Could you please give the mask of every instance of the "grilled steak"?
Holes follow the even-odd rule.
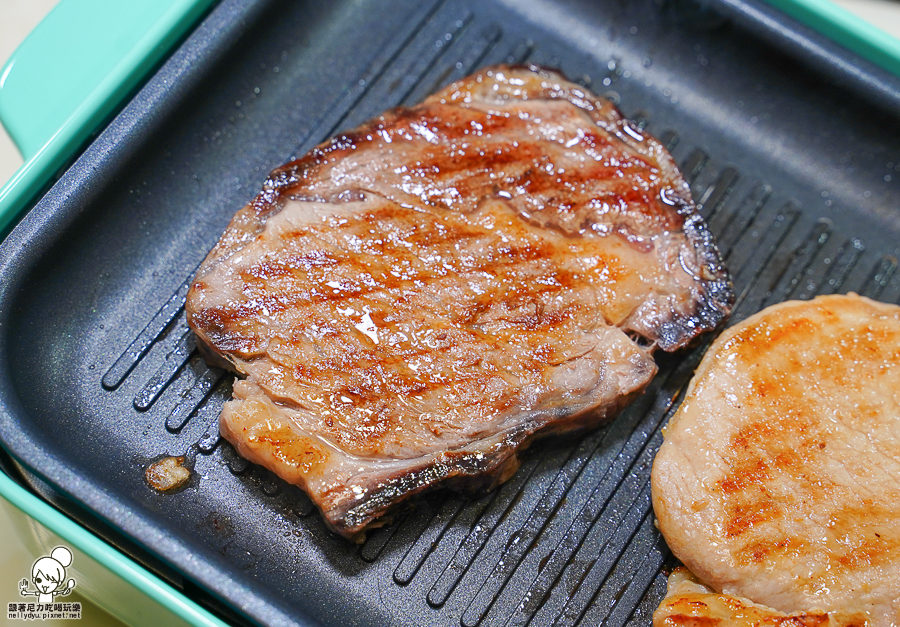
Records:
[[[352,132],[337,137],[272,173],[258,197],[238,212],[201,267],[186,301],[189,321],[205,349],[242,375],[221,415],[221,432],[242,454],[306,490],[334,530],[355,537],[400,500],[434,486],[489,487],[509,477],[517,467],[516,455],[534,436],[595,426],[645,386],[657,369],[650,353],[657,347],[673,351],[724,319],[732,298],[727,273],[671,157],[657,141],[620,116],[614,106],[553,73],[535,68],[494,67],[451,85],[415,107],[392,110]]]
[[[870,624],[864,612],[834,612],[812,611],[787,614],[753,602],[748,599],[716,593],[703,585],[686,568],[680,567],[674,570],[669,577],[666,597],[653,615],[653,627],[866,627]]]
[[[724,333],[713,344],[696,373],[683,404],[668,427],[652,471],[653,502],[661,530],[674,554],[702,581],[718,591],[742,596],[785,612],[819,610],[869,612],[874,626],[900,626],[900,308],[851,295],[820,297],[808,302],[788,302],[769,308]]]

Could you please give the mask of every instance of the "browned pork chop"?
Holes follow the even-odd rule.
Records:
[[[748,599],[716,593],[700,583],[687,569],[680,567],[672,572],[668,579],[667,594],[653,616],[653,627],[870,627],[867,615],[862,612],[844,612],[804,611],[787,614],[763,605],[754,603]]]
[[[668,427],[652,471],[653,502],[661,530],[674,554],[704,582],[718,591],[739,595],[786,612],[813,610],[869,612],[874,626],[900,626],[900,308],[852,295],[820,297],[808,302],[790,302],[770,307],[722,334],[713,344],[696,373],[683,404]]]
[[[621,116],[613,106],[550,71],[496,66],[449,86],[417,107],[392,110],[351,133],[338,136],[272,174],[257,199],[239,211],[201,267],[187,299],[188,320],[203,344],[242,375],[221,415],[221,432],[243,455],[306,489],[333,529],[352,538],[405,497],[439,484],[459,487],[490,486],[509,477],[517,466],[516,454],[533,436],[594,426],[643,388],[656,371],[652,349],[674,350],[723,320],[731,301],[730,282],[675,163],[660,144]]]

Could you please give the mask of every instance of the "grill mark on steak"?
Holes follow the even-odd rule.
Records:
[[[396,109],[274,171],[255,200],[237,214],[201,267],[187,298],[188,319],[205,349],[228,361],[242,376],[221,415],[221,432],[245,456],[304,488],[336,532],[356,537],[399,501],[434,486],[489,487],[508,478],[518,465],[516,455],[537,435],[588,428],[605,419],[645,386],[656,371],[653,349],[675,350],[723,320],[733,299],[729,278],[680,173],[664,148],[620,116],[613,106],[551,72],[533,68],[496,67],[457,82],[416,107]]]

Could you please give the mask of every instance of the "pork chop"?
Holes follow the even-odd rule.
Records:
[[[675,350],[724,319],[732,299],[728,275],[677,167],[662,145],[619,114],[613,105],[555,74],[535,67],[494,67],[452,84],[415,107],[395,109],[349,133],[341,135],[272,173],[258,197],[237,213],[199,270],[187,299],[188,320],[204,348],[242,375],[221,415],[221,432],[240,453],[307,491],[333,530],[354,538],[404,498],[435,486],[489,487],[509,477],[518,465],[516,454],[535,436],[596,426],[648,383],[656,371],[653,349]]]
[[[667,584],[667,594],[653,616],[653,627],[869,627],[868,617],[863,612],[844,612],[804,611],[787,614],[744,598],[716,593],[699,582],[693,574],[683,567],[678,567],[670,574]]]
[[[717,591],[742,596],[785,612],[814,610],[869,612],[876,627],[900,626],[900,308],[852,295],[819,297],[811,301],[782,303],[764,310],[723,333],[706,353],[680,408],[669,425],[652,471],[653,503],[660,529],[674,554],[705,583]]]

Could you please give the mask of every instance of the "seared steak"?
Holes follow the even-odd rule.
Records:
[[[653,616],[653,627],[866,627],[870,625],[866,614],[861,612],[844,612],[804,611],[787,614],[753,602],[748,599],[716,593],[702,584],[685,568],[679,567],[672,572],[668,579],[667,594]]]
[[[692,382],[682,405],[668,427],[652,473],[653,502],[661,530],[674,554],[702,581],[718,591],[742,596],[785,612],[817,610],[869,612],[874,626],[900,626],[900,308],[852,295],[820,297],[808,302],[790,302],[770,307],[722,334],[710,348]]]
[[[352,132],[337,137],[272,173],[256,200],[239,211],[198,272],[187,299],[188,320],[204,347],[243,376],[221,416],[221,432],[243,455],[306,489],[334,530],[355,537],[402,499],[436,485],[489,487],[509,477],[517,467],[516,454],[536,435],[595,426],[646,385],[657,369],[650,353],[657,347],[672,351],[722,321],[732,301],[728,276],[674,162],[661,145],[619,114],[613,105],[552,73],[535,68],[495,67],[448,86],[417,107],[392,110]]]

